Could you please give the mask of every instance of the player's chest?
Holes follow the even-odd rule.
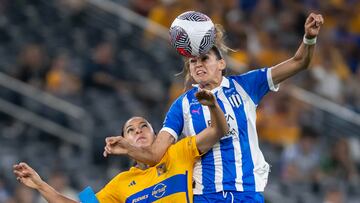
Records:
[[[246,124],[247,119],[246,115],[250,113],[250,102],[248,97],[241,94],[234,90],[230,89],[229,90],[225,90],[220,94],[217,95],[217,100],[220,107],[224,113],[226,118],[229,125],[233,122],[245,122]],[[184,121],[185,126],[194,126],[196,132],[196,128],[200,126],[203,128],[207,127],[210,123],[211,118],[210,113],[208,107],[202,105],[198,102],[196,98],[189,100],[188,108],[183,110]]]
[[[126,202],[151,202],[156,201],[163,198],[179,192],[185,192],[187,184],[187,173],[176,173],[173,169],[167,168],[167,164],[159,164],[158,166],[153,168],[145,173],[134,175],[134,180],[128,179],[127,182],[128,188],[126,196]]]

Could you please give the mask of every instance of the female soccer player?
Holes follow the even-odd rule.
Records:
[[[186,136],[199,133],[208,126],[209,116],[208,110],[197,103],[193,95],[199,88],[207,89],[214,93],[226,117],[229,128],[229,132],[208,152],[195,164],[193,180],[194,180],[194,202],[265,202],[262,193],[267,183],[269,166],[259,148],[256,127],[256,108],[264,95],[271,90],[277,92],[279,83],[301,71],[307,69],[312,58],[317,36],[324,21],[321,15],[311,13],[307,18],[304,26],[305,32],[302,43],[293,57],[272,67],[260,69],[236,76],[224,77],[222,73],[226,67],[226,63],[222,56],[221,49],[224,45],[222,40],[217,39],[216,45],[206,55],[186,59],[185,66],[186,76],[196,82],[198,86],[191,89],[179,97],[172,105],[166,116],[163,127],[152,146],[140,149],[128,143],[124,140],[119,141],[123,148],[121,152],[149,164],[154,164],[159,161],[168,147],[182,134]],[[222,33],[217,33],[218,37]]]
[[[157,165],[150,167],[139,162],[128,171],[121,173],[114,178],[101,190],[95,196],[90,187],[86,189],[80,194],[81,202],[87,203],[98,202],[111,203],[130,202],[134,203],[149,202],[162,202],[166,203],[171,202],[185,202],[189,203],[193,202],[192,183],[192,177],[193,167],[196,159],[211,148],[222,136],[228,132],[228,127],[224,115],[217,102],[214,95],[210,91],[204,90],[200,90],[196,95],[196,100],[199,105],[206,105],[210,111],[211,117],[211,122],[210,126],[195,136],[190,136],[178,142],[170,147]],[[38,190],[45,199],[49,202],[59,202],[70,203],[77,202],[60,194],[40,178],[40,176],[29,166],[25,163],[20,163],[14,166],[14,172],[20,182],[27,186]],[[125,140],[131,144],[138,147],[145,147],[151,145],[155,139],[155,135],[150,123],[141,117],[133,117],[125,123],[122,134]],[[117,153],[117,142],[113,142],[105,148],[108,153]]]

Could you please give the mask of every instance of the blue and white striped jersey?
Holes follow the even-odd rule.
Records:
[[[220,106],[224,112],[229,126],[229,134],[225,135],[222,139],[195,164],[193,179],[195,181],[194,194],[204,194],[222,191],[263,191],[267,182],[269,170],[269,165],[265,160],[258,144],[258,138],[256,130],[256,108],[263,96],[270,90],[277,91],[278,87],[273,84],[271,73],[271,69],[264,68],[256,70],[237,76],[223,77],[222,81],[220,86],[212,90],[215,95]],[[194,87],[179,97],[172,105],[166,116],[162,130],[169,132],[177,139],[178,135],[182,134],[186,136],[196,135],[208,126],[210,121],[210,113],[207,107],[203,106],[199,103],[194,95],[198,91],[198,87]]]

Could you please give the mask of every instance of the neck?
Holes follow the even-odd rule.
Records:
[[[210,90],[214,89],[219,86],[221,85],[222,80],[222,76],[219,78],[217,78],[212,81],[205,83],[201,83],[200,82],[199,87],[203,89]]]

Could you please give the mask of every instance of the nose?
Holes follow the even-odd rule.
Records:
[[[140,128],[136,128],[136,134],[138,134],[142,133],[142,129]]]
[[[195,65],[195,67],[201,66],[202,65],[202,61],[199,59],[197,59]]]

